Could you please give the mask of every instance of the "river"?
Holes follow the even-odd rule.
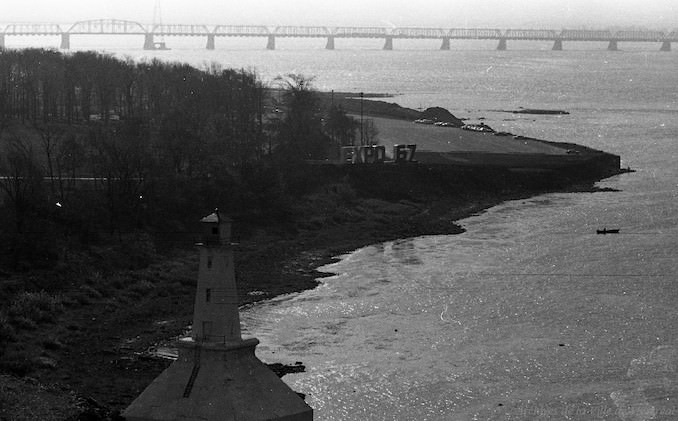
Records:
[[[315,77],[315,88],[326,90],[391,93],[393,102],[414,108],[440,106],[471,120],[482,117],[493,128],[555,141],[575,142],[614,153],[637,172],[605,179],[598,186],[619,190],[615,192],[552,194],[505,203],[460,222],[467,231],[461,235],[408,238],[358,249],[321,270],[334,273],[313,290],[269,300],[242,311],[244,333],[261,339],[257,354],[263,361],[291,363],[303,361],[307,371],[283,378],[296,390],[304,393],[318,420],[486,420],[563,419],[646,420],[678,418],[678,290],[676,283],[678,236],[678,52],[658,52],[653,44],[619,44],[622,51],[612,52],[595,43],[565,43],[563,51],[550,51],[550,43],[529,42],[509,44],[509,51],[494,51],[492,43],[453,42],[452,51],[439,51],[437,42],[402,42],[392,51],[381,51],[381,41],[339,42],[335,51],[323,50],[324,40],[280,40],[277,51],[266,51],[260,40],[219,40],[215,52],[187,46],[169,51],[115,50],[115,54],[186,61],[199,66],[212,61],[231,67],[254,69],[271,84],[277,75],[297,73]],[[521,107],[566,110],[570,115],[528,115],[503,112]],[[620,228],[619,235],[596,235],[596,228]]]

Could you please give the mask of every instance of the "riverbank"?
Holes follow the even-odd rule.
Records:
[[[455,222],[507,200],[524,198],[552,191],[595,191],[593,182],[614,173],[608,170],[586,172],[559,170],[535,176],[500,168],[460,168],[442,165],[409,164],[404,166],[309,166],[302,170],[320,186],[293,207],[293,214],[283,223],[258,221],[246,216],[234,216],[234,233],[239,243],[236,253],[236,273],[241,304],[245,305],[284,294],[298,292],[315,287],[323,275],[315,269],[330,262],[337,256],[374,243],[421,235],[458,233],[463,231]],[[18,339],[5,355],[5,367],[35,379],[40,386],[28,395],[16,393],[16,400],[3,402],[1,417],[13,418],[10,408],[26,409],[26,402],[44,401],[44,411],[32,419],[63,419],[64,414],[74,415],[85,410],[101,415],[124,408],[168,365],[167,361],[149,358],[146,351],[167,338],[179,335],[191,321],[198,255],[187,243],[185,248],[153,254],[153,263],[142,269],[121,271],[93,270],[96,260],[87,260],[61,268],[59,272],[33,273],[30,280],[6,275],[2,280],[3,290],[27,282],[35,286],[58,277],[71,286],[60,290],[57,317],[16,333]],[[96,250],[102,260],[116,257],[113,249]],[[39,391],[47,391],[64,399],[42,398]],[[3,385],[26,383],[3,377]],[[279,361],[284,364],[295,364],[291,361]]]

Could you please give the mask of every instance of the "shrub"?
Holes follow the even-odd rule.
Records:
[[[63,309],[62,301],[60,297],[51,295],[43,291],[39,292],[23,292],[17,295],[10,305],[8,312],[10,318],[15,322],[19,321],[32,322],[35,324],[42,322],[53,321],[55,315],[59,314]],[[23,323],[29,325],[31,323]]]
[[[328,186],[329,190],[337,196],[340,203],[347,204],[353,203],[358,197],[356,191],[347,183],[338,183]]]
[[[136,269],[145,268],[155,260],[158,256],[154,242],[150,235],[146,233],[135,234],[124,236],[119,243],[112,251],[114,254],[113,258],[116,263],[115,267],[126,267],[129,269]]]
[[[0,371],[10,373],[20,377],[30,374],[35,368],[35,366],[31,360],[31,358],[25,350],[12,348],[8,350],[0,361]]]
[[[80,286],[80,291],[84,294],[90,298],[97,299],[102,298],[102,293],[98,290],[87,285],[84,285]]]
[[[114,288],[120,290],[125,288],[128,280],[124,278],[124,277],[120,275],[112,276],[108,283]]]
[[[35,330],[37,327],[37,323],[33,320],[29,318],[22,316],[15,316],[12,320],[14,326],[15,326],[20,329],[27,330]]]
[[[16,339],[16,335],[13,327],[10,323],[10,321],[6,314],[0,312],[0,356],[3,352],[4,348],[6,344],[11,342]]]
[[[83,291],[79,291],[79,292],[69,298],[69,306],[71,303],[71,298],[77,306],[84,306],[88,305],[92,303],[92,301],[89,295]]]
[[[154,287],[153,283],[147,280],[141,280],[133,284],[130,288],[130,292],[131,292],[138,295],[144,295],[153,289]]]
[[[56,350],[61,349],[65,346],[64,345],[58,338],[53,337],[49,337],[42,341],[42,343],[44,348],[48,350]]]

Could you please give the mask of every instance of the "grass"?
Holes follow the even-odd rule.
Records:
[[[36,325],[42,322],[53,322],[55,319],[63,310],[62,300],[60,296],[54,296],[49,294],[44,291],[36,292],[27,292],[25,291],[18,294],[11,303],[8,310],[8,314],[11,321],[15,323],[20,320],[26,323],[31,323]]]
[[[16,339],[16,335],[15,330],[8,316],[2,312],[0,312],[0,355],[2,352],[3,345]]]
[[[0,313],[0,370],[17,375],[28,375],[40,366],[39,359],[44,351],[43,345],[36,345],[29,341],[24,340],[26,336],[40,335],[32,332],[38,330],[41,324],[51,324],[57,322],[64,308],[61,296],[52,295],[44,291],[36,292],[23,291],[17,294]]]
[[[7,375],[0,375],[0,420],[25,421],[33,420],[50,421],[63,420],[79,412],[77,399],[74,395],[66,393],[54,387],[47,387],[29,379],[20,379]],[[30,401],[30,405],[25,404]]]

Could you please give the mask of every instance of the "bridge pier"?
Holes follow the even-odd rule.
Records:
[[[442,43],[440,49],[441,50],[450,50],[450,39],[449,37],[445,37],[442,39]]]
[[[276,44],[275,40],[275,36],[271,35],[269,35],[268,38],[266,49],[271,50],[275,50]]]
[[[610,51],[618,51],[618,44],[617,40],[610,40],[607,50]]]
[[[5,48],[5,35],[4,33],[0,33],[0,49]]]
[[[62,33],[61,36],[61,41],[60,48],[63,49],[70,49],[70,34],[66,33]]]
[[[206,49],[209,50],[214,50],[215,48],[215,35],[213,34],[208,34],[207,36],[207,40]]]
[[[150,33],[146,33],[145,36],[143,48],[145,50],[155,50],[154,35]]]
[[[562,51],[563,49],[563,47],[562,40],[559,39],[554,41],[554,44],[552,48],[553,51]]]
[[[507,41],[505,38],[501,38],[497,47],[497,50],[502,51],[508,50],[507,49]]]
[[[329,36],[327,39],[326,47],[324,47],[328,50],[334,50],[335,48],[335,37],[333,36]]]
[[[663,41],[661,47],[660,46],[660,51],[666,52],[670,52],[671,50],[671,42],[669,41]]]
[[[387,36],[385,39],[385,43],[383,47],[383,50],[393,50],[393,37],[391,36]]]

